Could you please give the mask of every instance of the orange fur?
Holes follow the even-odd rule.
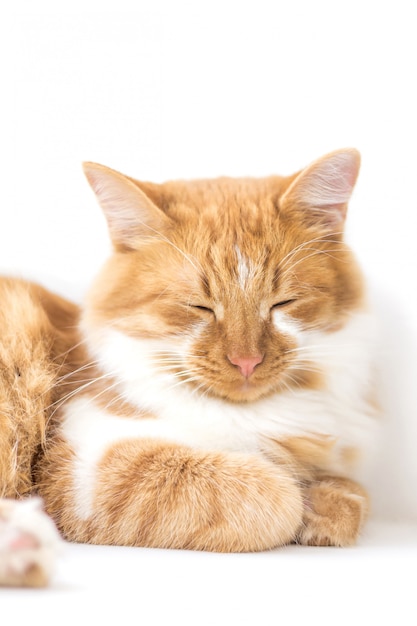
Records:
[[[0,384],[0,497],[17,497],[30,493],[32,489],[32,466],[35,458],[45,440],[47,422],[59,394],[57,382],[59,377],[74,367],[68,352],[75,342],[78,311],[76,306],[38,286],[21,280],[2,278],[0,282],[0,321],[2,332],[0,347],[0,365],[1,369]]]
[[[305,489],[305,503],[303,523],[298,533],[297,542],[304,545],[335,546],[346,546],[354,544],[362,527],[368,513],[369,505],[368,495],[364,489],[355,482],[345,478],[320,476]]]
[[[58,466],[58,484],[67,484],[64,496],[55,482],[41,474],[39,478],[50,511],[69,539],[91,543],[193,549],[226,552],[256,551],[270,548],[290,542],[300,525],[302,514],[301,491],[285,466],[278,467],[264,460],[241,454],[202,453],[182,446],[148,441],[125,441],[111,448],[103,458],[98,469],[94,513],[90,520],[83,522],[77,515],[71,495],[71,479],[69,473],[72,452],[62,444],[54,449],[47,467]],[[61,456],[66,451],[64,464]]]
[[[276,326],[274,317],[282,313],[298,329],[330,335],[344,328],[353,315],[364,309],[365,297],[361,274],[342,234],[347,202],[359,169],[358,153],[346,150],[325,157],[297,175],[282,177],[183,181],[161,184],[143,183],[99,165],[85,164],[85,172],[107,217],[115,251],[91,289],[79,324],[79,309],[38,286],[5,278],[0,284],[2,336],[0,351],[0,446],[1,494],[15,498],[32,491],[32,479],[63,534],[74,541],[221,551],[249,551],[266,549],[293,541],[321,545],[348,545],[356,539],[367,510],[365,491],[351,480],[338,475],[354,461],[356,448],[348,443],[334,454],[335,440],[325,432],[278,438],[265,436],[257,451],[199,448],[166,440],[128,439],[106,446],[96,467],[91,515],[81,514],[77,507],[77,486],[74,476],[78,450],[62,435],[63,412],[73,396],[90,399],[104,415],[108,410],[121,421],[158,420],[159,416],[129,397],[117,372],[108,373],[97,355],[109,328],[131,339],[176,342],[186,339],[191,347],[181,361],[166,354],[164,367],[196,395],[215,399],[229,406],[248,406],[283,393],[325,392],[328,384],[324,367],[299,354],[295,335]]]
[[[109,323],[131,336],[157,338],[182,332],[212,314],[189,304],[212,308],[220,323],[209,328],[195,347],[195,354],[203,355],[218,373],[210,378],[208,371],[203,382],[212,392],[234,401],[252,401],[287,384],[286,370],[291,361],[290,350],[294,345],[287,336],[271,336],[269,324],[271,307],[276,303],[298,297],[288,308],[293,318],[306,326],[338,329],[351,311],[363,306],[363,287],[361,275],[341,233],[324,229],[303,219],[303,210],[295,220],[293,206],[290,221],[285,212],[276,212],[280,197],[293,179],[273,177],[266,179],[230,179],[169,183],[159,186],[159,193],[165,200],[166,213],[172,221],[154,219],[148,232],[138,232],[136,245],[129,219],[123,225],[130,229],[127,240],[110,210],[108,215],[110,231],[116,252],[103,269],[90,293],[85,316],[91,326]],[[262,366],[256,369],[250,387],[241,392],[236,386],[238,373],[223,357],[236,354],[240,355],[265,354]],[[257,267],[250,284],[242,291],[236,280],[236,245]],[[320,385],[320,375],[305,368],[290,373],[297,385]],[[314,254],[305,254],[305,242],[313,240]],[[263,302],[265,309],[259,317],[259,302]],[[291,274],[286,267],[287,258],[291,259]],[[159,226],[158,235],[153,232],[154,226]],[[281,262],[285,270],[279,272]],[[227,212],[222,209],[227,201]],[[146,205],[146,217],[150,208]]]

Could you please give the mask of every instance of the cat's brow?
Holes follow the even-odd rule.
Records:
[[[172,247],[183,256],[184,259],[188,261],[191,265],[199,274],[204,273],[202,267],[199,263],[197,259],[191,260],[191,257],[175,244],[167,237],[157,230],[153,228],[148,224],[142,221],[140,221],[141,224],[160,238],[160,240],[166,243]],[[196,262],[198,265],[197,267]]]

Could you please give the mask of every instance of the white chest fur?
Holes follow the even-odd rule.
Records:
[[[90,511],[96,464],[109,446],[126,438],[155,438],[205,449],[232,450],[255,453],[259,450],[263,436],[276,439],[304,435],[328,435],[335,439],[340,447],[368,448],[373,437],[375,419],[366,401],[372,374],[372,359],[375,337],[373,318],[365,314],[355,314],[342,330],[331,333],[303,333],[301,347],[307,356],[321,367],[326,379],[326,388],[322,390],[302,390],[285,392],[248,404],[234,404],[196,393],[186,385],[180,385],[173,374],[155,367],[154,359],[157,349],[179,354],[184,349],[179,342],[161,343],[150,340],[134,340],[114,330],[107,330],[101,334],[95,354],[106,371],[117,372],[122,396],[140,409],[150,412],[158,418],[128,419],[112,415],[111,408],[105,410],[99,407],[94,398],[86,396],[76,397],[63,407],[63,433],[76,452],[77,460],[74,478],[79,485],[79,515],[87,517]]]

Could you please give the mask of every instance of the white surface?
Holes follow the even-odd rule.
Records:
[[[2,62],[1,137],[0,271],[34,277],[67,295],[79,298],[109,251],[104,221],[80,170],[81,160],[96,160],[139,178],[157,181],[179,177],[284,174],[293,172],[330,150],[354,145],[362,152],[362,169],[348,217],[348,235],[373,286],[382,320],[382,393],[386,411],[381,454],[373,480],[374,510],[385,517],[417,521],[417,384],[417,310],[415,225],[416,199],[417,92],[415,86],[416,47],[414,5],[409,0],[293,1],[289,2],[214,0],[204,2],[158,0],[70,2],[16,0],[2,7],[0,41]],[[311,623],[348,624],[392,623],[415,624],[415,579],[416,541],[397,526],[378,526],[365,545],[347,551],[291,548],[262,555],[225,556],[72,546],[62,564],[57,585],[50,593],[0,591],[1,624],[56,623],[72,615],[72,623],[100,623],[98,616],[107,616],[110,623],[271,624]]]
[[[21,626],[27,623],[48,625],[63,624],[122,624],[224,626],[253,626],[317,624],[323,626],[365,625],[382,623],[414,626],[417,622],[417,609],[415,595],[415,567],[417,560],[417,526],[369,524],[358,546],[347,549],[290,546],[265,553],[228,555],[131,548],[73,545],[67,545],[53,586],[45,591],[0,590],[2,624]]]

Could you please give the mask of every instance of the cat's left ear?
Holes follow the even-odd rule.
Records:
[[[360,153],[355,149],[349,148],[331,153],[314,162],[298,174],[292,181],[280,200],[280,207],[283,212],[302,211],[306,220],[312,225],[317,225],[333,230],[341,229],[346,216],[348,202],[351,196],[360,168]]]
[[[96,163],[86,162],[83,166],[84,172],[94,192],[107,220],[110,234],[115,249],[121,251],[137,249],[145,240],[160,236],[164,237],[169,230],[172,224],[170,219],[139,186],[138,182],[110,168]]]

